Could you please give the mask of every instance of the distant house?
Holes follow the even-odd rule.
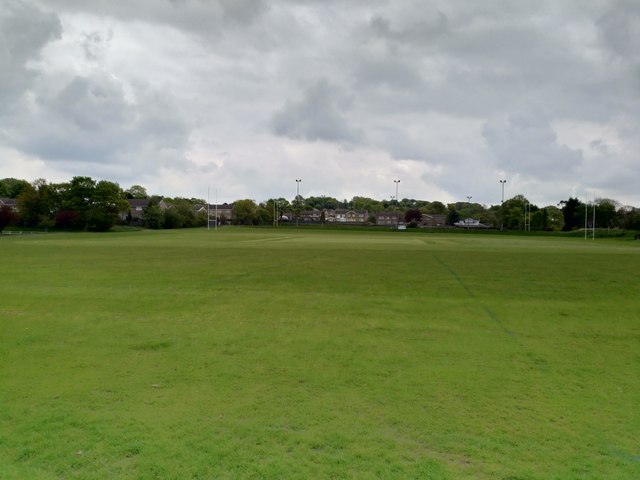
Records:
[[[445,227],[446,223],[446,214],[423,214],[421,220],[419,224],[420,227],[433,228],[441,228]]]
[[[402,214],[400,212],[388,211],[380,211],[382,212],[377,212],[375,216],[377,225],[386,226],[390,226],[395,227],[402,223],[404,219]]]
[[[16,199],[8,198],[0,198],[0,207],[6,206],[10,208],[15,212],[19,211],[18,210]]]
[[[305,223],[320,223],[322,220],[322,211],[317,209],[312,209],[314,210],[301,211],[299,215],[299,220]]]
[[[338,209],[334,210],[327,210],[325,213],[326,222],[330,223],[349,224],[364,224],[368,222],[369,215],[367,211],[359,211],[344,209]]]
[[[145,209],[148,205],[150,200],[148,199],[126,199],[129,204],[129,208],[128,212],[120,214],[124,221],[129,215],[132,221],[137,221],[141,220]]]
[[[126,199],[129,204],[129,208],[127,212],[121,212],[121,220],[125,221],[129,217],[133,223],[138,223],[142,222],[142,218],[144,214],[144,210],[147,208],[151,201],[150,199]],[[169,205],[162,199],[158,202],[158,206],[161,210],[165,210],[171,207],[171,205]]]
[[[207,210],[209,211],[209,217],[210,221],[215,223],[216,213],[219,222],[224,223],[229,223],[233,218],[233,203],[229,204],[225,202],[226,203],[220,204],[201,204],[195,205],[194,208],[195,213],[200,213],[202,212],[206,214]]]
[[[471,218],[467,218],[454,223],[454,226],[458,228],[471,228],[480,229],[489,228],[489,226],[481,223],[480,222],[479,220]]]

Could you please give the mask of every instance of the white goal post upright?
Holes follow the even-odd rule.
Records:
[[[592,228],[592,240],[595,240],[596,216],[596,194],[594,190],[594,198],[593,209]]]

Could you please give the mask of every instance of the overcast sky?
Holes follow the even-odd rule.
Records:
[[[327,195],[342,199],[360,195],[383,199],[396,195],[394,180],[399,179],[399,197],[449,202],[467,200],[488,205],[500,203],[502,179],[506,179],[505,199],[521,193],[540,206],[553,205],[570,196],[606,197],[640,207],[640,1],[636,0],[441,0],[378,0],[360,1],[314,0],[0,0],[0,176],[57,182],[81,175],[118,182],[124,189],[138,183],[154,194],[206,198],[208,186],[221,202],[245,198],[295,197],[297,178],[302,196]]]

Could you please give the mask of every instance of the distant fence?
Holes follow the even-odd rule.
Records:
[[[1,230],[0,235],[7,235],[11,236],[20,235],[40,235],[48,233],[49,232],[33,231],[23,231],[5,230],[7,231],[2,231]]]

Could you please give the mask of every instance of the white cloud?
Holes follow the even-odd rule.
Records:
[[[350,101],[337,89],[331,86],[326,80],[322,79],[306,89],[302,99],[287,102],[284,107],[277,111],[273,117],[272,122],[274,133],[296,139],[304,139],[312,141],[319,140],[342,142],[352,142],[357,140],[360,135],[355,127],[350,126],[346,118],[346,112],[349,108]]]
[[[0,168],[10,176],[32,178],[34,170],[58,180],[81,174],[115,180],[124,185],[144,184],[150,192],[199,197],[208,185],[219,184],[223,199],[293,196],[296,178],[304,178],[303,193],[344,197],[363,195],[386,198],[394,193],[393,179],[401,178],[401,196],[454,201],[470,196],[484,204],[499,202],[499,178],[507,178],[509,194],[522,193],[540,203],[554,204],[575,191],[598,189],[600,195],[639,205],[636,159],[640,104],[640,54],[634,49],[640,34],[640,7],[632,0],[586,0],[533,2],[405,0],[390,2],[203,0],[134,0],[129,2],[64,0],[7,0],[0,15]]]
[[[56,15],[48,14],[18,0],[7,0],[0,11],[0,117],[15,113],[14,109],[19,109],[21,101],[36,77],[38,73],[29,67],[29,62],[38,58],[41,48],[51,40],[57,38],[61,35],[61,27]]]
[[[488,122],[483,130],[483,134],[490,150],[496,161],[496,166],[508,174],[519,174],[541,179],[548,178],[548,171],[554,171],[555,175],[560,174],[565,177],[574,177],[581,166],[583,160],[581,151],[572,149],[558,142],[557,136],[550,124],[549,119],[542,115],[538,115],[532,112],[521,115],[510,116],[505,122]]]

